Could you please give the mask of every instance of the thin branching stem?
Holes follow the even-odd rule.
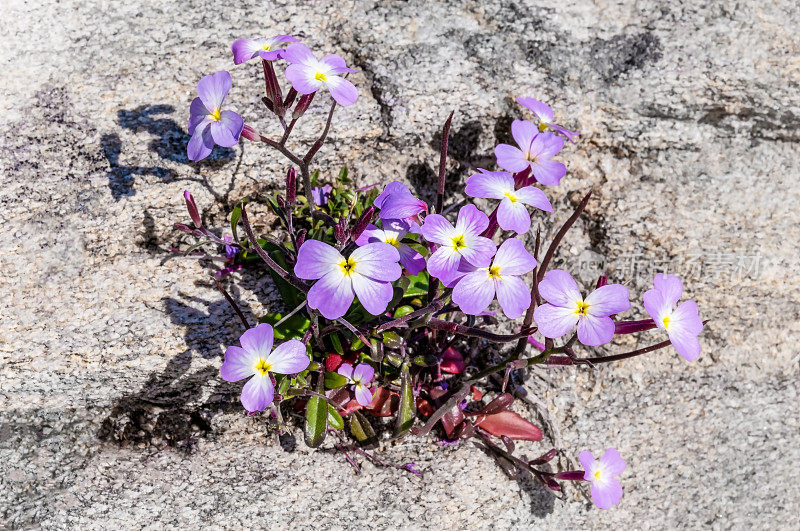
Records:
[[[586,195],[570,217],[564,224],[555,236],[542,261],[539,265],[539,270],[537,278],[537,282],[541,282],[541,281],[546,273],[549,263],[553,257],[561,241],[571,227],[580,216],[587,205],[592,193],[590,190]]]

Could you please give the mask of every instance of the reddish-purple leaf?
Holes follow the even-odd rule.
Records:
[[[463,358],[462,354],[451,347],[444,352],[440,366],[442,371],[454,374],[458,374],[463,373],[466,365]]]
[[[515,412],[506,410],[490,415],[482,415],[477,417],[474,421],[475,426],[478,426],[497,437],[507,436],[509,439],[540,441],[542,438],[542,432],[538,427],[523,418]]]

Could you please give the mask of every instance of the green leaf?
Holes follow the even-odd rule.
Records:
[[[429,279],[427,271],[423,271],[416,275],[417,276],[410,277],[410,284],[403,296],[404,298],[413,297],[411,298],[426,295],[428,291]]]
[[[412,378],[410,374],[410,363],[407,361],[403,363],[401,370],[401,388],[400,401],[395,430],[395,437],[403,435],[412,427],[416,413],[415,403],[412,386]]]
[[[284,376],[281,380],[278,386],[278,394],[283,395],[285,395],[291,383],[291,378]]]
[[[268,314],[261,318],[260,322],[273,325],[274,337],[279,340],[297,339],[301,339],[310,326],[310,319],[305,315],[299,312],[293,315],[276,327],[275,324],[283,318],[283,314],[278,312]]]
[[[326,389],[333,389],[342,387],[347,384],[347,379],[343,376],[335,372],[330,371],[325,373],[324,380],[324,384]]]
[[[327,426],[328,406],[327,402],[321,398],[313,395],[308,401],[306,407],[306,414],[304,430],[304,438],[307,446],[314,448],[318,447],[324,440]]]
[[[348,169],[345,165],[340,171],[338,177],[338,181],[343,184],[350,184],[351,180],[348,176]]]
[[[337,334],[333,333],[329,336],[330,340],[334,349],[339,355],[344,356],[344,351],[340,340]]]
[[[383,332],[382,337],[383,344],[387,347],[392,348],[399,348],[402,344],[402,338],[396,332],[392,331]]]
[[[241,207],[242,203],[247,203],[248,199],[246,199],[236,205],[231,214],[230,220],[230,224],[234,241],[239,243],[238,232],[237,234],[238,223],[241,217]]]
[[[363,340],[362,342],[360,338],[356,338],[351,342],[350,347],[351,351],[356,351],[362,349],[364,346]]]
[[[312,186],[319,186],[319,170],[314,170],[310,175],[310,179]]]
[[[364,442],[375,438],[375,433],[372,427],[366,417],[358,411],[354,411],[348,418],[348,426],[352,435],[360,442]]]
[[[415,310],[412,306],[406,305],[398,307],[395,311],[394,314],[394,318],[399,318],[414,312]]]
[[[334,428],[340,430],[344,428],[344,422],[341,416],[332,405],[328,404],[327,417],[328,424]]]

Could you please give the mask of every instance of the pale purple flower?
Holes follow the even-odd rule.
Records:
[[[358,248],[347,258],[332,246],[316,240],[307,240],[300,247],[294,271],[299,278],[308,280],[319,279],[308,292],[307,299],[309,307],[316,309],[327,319],[336,319],[345,315],[356,295],[364,308],[373,315],[378,315],[384,312],[393,295],[393,288],[391,282],[398,279],[403,272],[398,263],[400,257],[397,249],[391,245],[381,242],[367,244]]]
[[[317,206],[322,206],[327,204],[329,196],[332,190],[332,186],[328,184],[321,187],[312,187],[311,192],[312,198],[314,202]]]
[[[479,235],[489,226],[489,220],[487,216],[473,205],[465,205],[459,212],[455,228],[444,216],[437,214],[433,214],[426,217],[424,225],[420,229],[420,233],[430,242],[439,244],[439,248],[429,256],[427,262],[428,272],[434,277],[438,278],[447,285],[453,282],[458,276],[458,268],[462,258],[475,267],[488,267],[496,251],[496,246],[490,239]]]
[[[704,326],[699,316],[696,303],[691,300],[686,301],[675,307],[683,292],[683,287],[679,278],[674,275],[667,275],[659,273],[654,277],[654,289],[644,292],[643,299],[645,309],[655,322],[658,327],[666,331],[671,342],[680,355],[688,361],[692,361],[699,357],[701,348],[698,337]]]
[[[577,323],[577,337],[585,345],[596,346],[609,342],[613,337],[615,328],[614,323],[610,316],[628,310],[630,306],[628,289],[620,284],[609,284],[596,289],[585,298],[581,294],[575,281],[565,270],[553,270],[548,272],[538,286],[539,293],[549,303],[535,308],[534,319],[540,333],[548,338],[559,338],[571,331]]]
[[[226,256],[230,261],[234,260],[240,249],[235,245],[226,245],[224,247]],[[224,241],[229,243],[233,243],[232,237],[228,236],[224,236]]]
[[[387,184],[381,193],[374,199],[374,206],[380,209],[379,217],[384,220],[402,220],[407,222],[411,228],[408,232],[417,232],[418,228],[419,214],[428,210],[428,205],[423,201],[414,196],[409,190],[407,186],[397,180]]]
[[[237,65],[252,59],[258,56],[267,61],[273,61],[282,57],[287,44],[293,42],[298,42],[298,39],[290,35],[277,35],[272,37],[261,37],[253,39],[238,39],[234,41],[231,48],[233,53],[234,63]]]
[[[368,384],[374,380],[374,368],[370,365],[366,363],[361,363],[354,367],[345,363],[340,366],[337,372],[348,380],[349,383],[353,384],[353,389],[358,403],[362,406],[367,406],[373,401],[373,393],[369,388]]]
[[[507,172],[501,171],[489,171],[479,168],[480,173],[474,174],[468,178],[465,189],[465,193],[472,197],[497,199],[501,200],[497,210],[497,222],[503,230],[512,230],[520,234],[526,233],[530,229],[531,221],[530,215],[525,205],[529,205],[551,213],[552,207],[544,192],[532,186],[526,186],[516,190],[513,176]]]
[[[207,157],[211,153],[214,143],[223,147],[231,147],[237,144],[244,125],[244,119],[236,112],[221,109],[223,102],[232,85],[231,75],[226,71],[220,71],[214,74],[203,77],[199,82],[197,86],[198,97],[191,102],[190,109],[190,117],[188,123],[188,131],[191,136],[187,146],[188,158],[193,161],[198,161]]]
[[[499,248],[489,267],[477,268],[462,261],[458,271],[466,273],[455,286],[452,293],[452,299],[465,314],[480,315],[491,303],[495,295],[505,315],[511,319],[519,318],[531,304],[530,288],[518,277],[531,271],[536,265],[536,260],[525,248],[521,240],[509,237]]]
[[[411,275],[415,275],[425,268],[426,264],[424,257],[416,250],[409,245],[401,242],[410,229],[410,225],[406,222],[399,220],[384,220],[382,229],[370,223],[356,240],[356,244],[360,246],[366,245],[370,243],[381,242],[387,243],[393,246],[398,250],[400,258],[400,263]]]
[[[562,134],[574,143],[574,137],[579,136],[579,133],[568,130],[562,126],[554,123],[554,114],[552,109],[544,103],[529,97],[518,97],[517,101],[522,105],[534,113],[539,121],[539,130],[543,131],[548,127]]]
[[[225,380],[231,382],[249,378],[242,389],[241,400],[243,406],[248,412],[262,411],[273,402],[274,386],[270,373],[287,374],[296,374],[306,369],[310,362],[306,352],[306,346],[299,340],[288,340],[272,350],[274,338],[272,326],[263,322],[256,327],[248,330],[240,337],[241,347],[232,346],[227,348],[224,361],[220,369],[221,376]]]
[[[343,58],[335,54],[326,55],[321,60],[316,58],[306,45],[296,42],[284,50],[283,56],[290,64],[286,69],[285,74],[295,90],[301,94],[311,94],[324,87],[328,89],[332,97],[339,105],[348,106],[356,102],[358,95],[356,87],[348,80],[339,75],[357,71],[347,67]]]
[[[524,170],[529,167],[537,181],[546,185],[557,185],[567,172],[564,164],[551,160],[563,147],[564,139],[552,133],[540,133],[536,125],[529,121],[515,120],[512,124],[512,135],[519,147],[506,144],[500,144],[494,149],[498,165],[509,172],[516,173]]]
[[[620,503],[623,493],[621,484],[617,478],[625,470],[626,464],[616,449],[609,448],[599,460],[595,460],[591,451],[586,450],[579,454],[579,460],[584,469],[584,480],[589,481],[591,485],[590,490],[593,501],[600,509],[608,509]]]

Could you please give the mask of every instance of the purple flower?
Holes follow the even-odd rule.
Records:
[[[348,106],[356,102],[358,95],[357,89],[351,82],[340,76],[341,74],[357,71],[347,67],[344,60],[336,54],[328,54],[320,60],[315,57],[305,44],[295,43],[288,47],[284,52],[283,56],[290,64],[286,69],[285,74],[295,90],[301,94],[311,94],[324,87],[330,91],[332,97],[339,105]]]
[[[622,487],[617,477],[624,471],[626,464],[616,449],[609,448],[599,460],[595,460],[592,453],[587,450],[579,453],[579,460],[584,469],[584,480],[591,482],[590,492],[594,502],[600,509],[608,509],[620,503],[623,494]]]
[[[258,56],[267,61],[273,61],[282,57],[287,43],[299,41],[298,39],[290,35],[277,35],[269,38],[265,37],[261,37],[253,39],[238,39],[233,43],[231,48],[234,56],[234,63],[238,65]]]
[[[188,143],[187,150],[188,158],[193,161],[198,161],[207,157],[211,152],[215,143],[223,147],[231,147],[237,144],[244,125],[243,117],[232,111],[222,111],[221,108],[225,98],[231,87],[232,83],[230,74],[226,71],[220,71],[214,74],[203,77],[199,82],[197,86],[198,97],[191,102],[188,129],[191,138]]]
[[[398,251],[400,258],[400,263],[410,274],[415,275],[425,268],[426,264],[424,257],[412,247],[402,242],[402,240],[409,231],[411,227],[406,222],[399,220],[384,220],[382,229],[372,224],[367,225],[366,229],[362,233],[356,240],[356,244],[360,246],[366,245],[370,243],[381,242],[387,243],[395,247]]]
[[[383,191],[374,199],[374,206],[380,209],[379,217],[384,220],[402,220],[408,222],[411,228],[409,232],[417,232],[418,228],[419,214],[428,210],[427,204],[423,201],[415,197],[404,184],[398,181],[394,181],[385,186]]]
[[[536,125],[529,121],[515,120],[512,124],[512,135],[519,147],[512,146],[507,144],[499,144],[495,149],[497,164],[506,170],[513,173],[520,172],[530,167],[535,178],[541,183],[547,185],[557,185],[567,172],[564,164],[551,160],[563,147],[564,139],[552,133],[540,133]]]
[[[231,382],[249,378],[242,389],[241,398],[242,405],[248,412],[263,411],[274,399],[274,385],[269,373],[288,374],[298,373],[306,369],[310,361],[306,353],[306,346],[299,340],[288,340],[272,350],[274,338],[272,328],[269,324],[263,323],[254,328],[247,330],[240,338],[241,347],[232,346],[227,348],[224,361],[220,369],[221,376],[225,380]]]
[[[574,279],[564,270],[553,270],[548,272],[538,286],[539,293],[549,303],[536,308],[534,316],[539,332],[547,338],[558,338],[568,333],[577,323],[577,335],[582,344],[596,346],[609,342],[613,338],[615,326],[613,321],[609,316],[628,310],[630,306],[628,289],[620,284],[610,284],[602,286],[583,298]]]
[[[516,190],[513,175],[503,171],[490,171],[479,169],[481,173],[472,175],[466,182],[465,193],[472,197],[497,199],[502,200],[497,210],[497,220],[501,228],[505,230],[512,230],[520,234],[526,233],[530,229],[531,221],[526,205],[532,206],[548,212],[553,212],[552,207],[544,192],[532,186],[526,186]]]
[[[359,247],[346,259],[334,247],[316,240],[307,240],[301,245],[294,271],[299,278],[311,280],[319,279],[308,292],[307,299],[309,307],[319,310],[326,319],[336,319],[345,315],[356,295],[364,308],[375,316],[384,312],[393,295],[392,281],[397,280],[403,272],[397,263],[400,257],[396,248],[384,242],[372,243]]]
[[[697,336],[702,331],[703,323],[699,316],[696,303],[691,300],[686,301],[675,307],[683,292],[683,287],[679,278],[674,275],[667,275],[659,273],[654,277],[654,289],[644,292],[643,299],[645,309],[655,322],[658,327],[666,331],[671,342],[680,355],[688,361],[694,361],[700,354],[700,344]]]
[[[321,187],[312,187],[311,192],[312,198],[314,202],[317,206],[321,206],[326,205],[332,189],[332,185],[327,184]]]
[[[517,100],[520,104],[527,108],[535,114],[539,121],[539,130],[542,131],[549,127],[562,134],[574,143],[574,137],[579,136],[579,133],[568,130],[560,125],[554,123],[554,114],[552,109],[544,103],[529,97],[518,97]]]
[[[372,366],[366,363],[360,363],[355,368],[349,364],[342,364],[337,372],[348,380],[353,386],[357,402],[362,406],[367,406],[373,401],[373,394],[367,385],[374,380],[374,370]]]
[[[430,242],[439,244],[439,248],[429,256],[427,264],[429,273],[447,285],[451,283],[459,277],[458,268],[462,258],[475,267],[488,267],[496,251],[494,243],[489,239],[479,235],[489,226],[489,220],[487,216],[473,205],[465,205],[459,212],[455,228],[444,216],[437,214],[433,214],[426,217],[424,225],[420,229],[420,233]]]
[[[509,238],[500,246],[489,267],[477,268],[464,262],[459,267],[459,271],[469,271],[456,284],[452,293],[452,299],[465,314],[477,315],[484,311],[496,296],[506,316],[511,319],[519,318],[532,302],[529,287],[518,277],[531,271],[536,265],[536,260],[525,248],[521,240],[514,238]]]
[[[225,245],[225,253],[227,258],[231,261],[235,258],[238,253],[239,249],[236,245]],[[233,243],[233,239],[229,236],[224,236],[224,241],[226,242]]]

